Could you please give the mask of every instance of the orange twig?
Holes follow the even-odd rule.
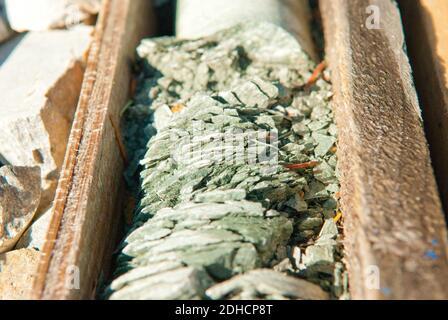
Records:
[[[321,73],[326,69],[327,65],[325,61],[325,60],[323,61],[317,65],[312,74],[305,85],[307,87],[311,87],[318,79]]]
[[[309,162],[297,164],[293,164],[285,165],[285,167],[292,170],[303,169],[313,168],[320,164],[319,163],[318,161],[311,161]]]

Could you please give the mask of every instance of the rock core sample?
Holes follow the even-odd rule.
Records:
[[[115,279],[106,294],[113,299],[204,299],[230,297],[235,288],[243,288],[246,293],[235,297],[257,297],[315,299],[330,296],[323,289],[336,296],[333,290],[335,265],[340,259],[340,241],[328,225],[323,232],[324,219],[333,219],[337,209],[335,194],[338,190],[335,148],[337,133],[333,120],[331,105],[331,84],[321,78],[312,86],[306,85],[315,65],[293,36],[277,26],[267,23],[245,23],[196,40],[179,40],[171,38],[144,40],[138,49],[140,73],[136,96],[124,113],[124,137],[132,159],[127,172],[127,179],[132,185],[140,175],[140,181],[135,189],[141,191],[141,199],[131,228],[120,248]],[[322,256],[306,254],[306,248],[320,236],[329,241],[322,244],[334,260],[321,269],[312,271],[307,267],[318,264]],[[278,280],[287,281],[290,277],[291,285],[281,293],[272,285]],[[307,265],[300,260],[293,264],[292,251],[303,252]],[[227,279],[232,290],[220,289]],[[253,278],[261,279],[253,289]],[[322,289],[310,282],[320,284]],[[256,270],[274,268],[269,271]]]

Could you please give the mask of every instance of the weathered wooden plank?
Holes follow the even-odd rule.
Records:
[[[139,40],[151,30],[150,25],[152,21],[150,2],[145,0],[106,0],[103,4],[96,30],[95,38],[88,60],[85,78],[55,199],[51,224],[39,269],[34,286],[34,299],[84,299],[93,297],[102,268],[112,256],[109,248],[113,247],[114,239],[113,231],[119,218],[115,209],[120,199],[120,187],[122,180],[123,159],[120,152],[118,130],[120,111],[128,99],[132,60]],[[76,280],[79,275],[80,284],[78,290]]]
[[[325,32],[327,56],[335,91],[334,102],[336,120],[339,130],[338,154],[341,177],[341,202],[344,216],[345,242],[345,254],[349,271],[352,297],[356,299],[395,299],[448,298],[448,277],[447,232],[420,117],[420,111],[410,73],[410,68],[403,47],[404,38],[399,13],[392,0],[320,0]],[[367,20],[373,11],[368,11],[369,5],[375,5],[379,12],[380,29],[370,29],[365,26],[376,21]]]
[[[422,107],[425,126],[425,130],[430,147],[432,162],[434,167],[442,201],[446,216],[448,211],[448,88],[448,0],[415,0],[413,1],[400,1],[407,38],[408,51],[413,62],[413,69],[417,88]]]

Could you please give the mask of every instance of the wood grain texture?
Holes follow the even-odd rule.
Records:
[[[344,215],[345,253],[349,273],[351,294],[354,299],[448,299],[448,277],[447,234],[420,115],[420,110],[413,85],[408,61],[403,49],[404,38],[399,13],[392,0],[321,0],[320,5],[325,30],[327,57],[334,86],[334,104],[336,120],[339,130],[338,154],[341,179],[341,203]],[[366,8],[372,4],[380,8],[380,29],[369,29],[364,26],[369,15]],[[380,277],[379,287],[375,286],[376,271]]]
[[[141,38],[150,33],[152,20],[151,1],[141,0],[105,0],[96,27],[95,38],[90,51],[84,82],[55,199],[51,224],[33,291],[34,299],[86,299],[93,298],[103,267],[111,257],[111,249],[114,244],[114,229],[119,218],[116,209],[119,202],[122,182],[123,159],[120,152],[119,140],[114,129],[120,122],[119,115],[128,98],[132,63],[136,46]],[[80,287],[76,289],[76,278],[79,274]]]
[[[431,156],[436,175],[440,193],[446,216],[448,211],[448,82],[448,0],[419,0],[407,1],[400,1],[407,38],[408,51],[412,60],[417,89],[422,106],[425,130],[430,147]]]

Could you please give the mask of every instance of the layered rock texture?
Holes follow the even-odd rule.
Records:
[[[281,28],[268,23],[245,23],[197,40],[178,40],[171,38],[144,40],[138,49],[140,73],[137,93],[124,114],[124,135],[132,160],[127,172],[127,180],[140,195],[140,202],[131,228],[121,247],[115,279],[108,288],[107,296],[112,299],[322,299],[341,296],[347,288],[341,257],[340,236],[334,218],[337,211],[336,195],[338,188],[335,148],[337,136],[331,109],[331,84],[321,78],[314,85],[305,85],[315,65],[294,38]]]
[[[0,254],[10,250],[14,247],[33,219],[38,208],[41,198],[41,194],[40,171],[39,167],[20,167],[4,166],[0,168]]]

